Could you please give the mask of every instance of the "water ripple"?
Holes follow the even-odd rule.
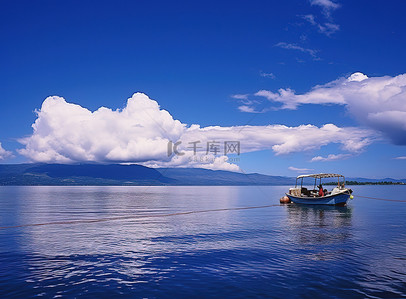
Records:
[[[0,231],[0,294],[1,298],[58,297],[83,297],[90,298],[119,297],[174,298],[180,297],[287,298],[406,298],[406,235],[405,210],[401,203],[372,201],[368,206],[364,201],[354,201],[349,207],[339,208],[324,207],[280,206],[276,202],[284,190],[280,187],[263,187],[261,191],[253,187],[178,187],[174,188],[156,187],[149,189],[132,187],[112,188],[95,187],[65,188],[54,187],[50,188],[0,188],[0,226],[19,225],[44,221],[59,221],[87,219],[93,217],[125,217],[135,215],[153,215],[179,213],[176,217],[161,217],[90,223],[79,225],[58,225],[26,227]],[[276,205],[266,209],[236,210],[237,207],[268,205]],[[182,212],[222,208],[222,212],[187,214]],[[374,196],[379,196],[379,192],[386,193],[385,189],[376,189]],[[359,186],[364,195],[370,189]]]

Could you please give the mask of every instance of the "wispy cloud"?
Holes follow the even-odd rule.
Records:
[[[283,42],[279,42],[274,46],[279,47],[285,49],[301,51],[300,52],[306,53],[310,55],[315,59],[319,59],[317,55],[318,51],[313,49],[305,48],[296,44]]]
[[[274,79],[275,79],[275,75],[274,74],[269,72],[269,73],[261,71],[260,72],[260,76],[263,77]]]
[[[263,113],[263,111],[259,111],[257,110],[251,106],[245,105],[240,105],[242,106],[238,106],[238,110],[242,112],[251,113]]]
[[[235,94],[230,96],[232,97],[230,98],[241,100],[247,100],[249,95],[250,94]]]
[[[400,160],[406,160],[406,156],[398,156],[400,157],[396,157],[393,159]]]
[[[240,112],[253,113],[263,113],[267,110],[258,108],[261,101],[249,99],[250,95],[251,94],[235,94],[231,96],[231,98],[236,99],[240,105],[239,107],[238,105],[238,109]]]
[[[310,24],[316,28],[317,28],[319,32],[328,36],[329,36],[336,32],[340,30],[340,26],[334,22],[332,16],[332,12],[342,6],[337,2],[329,0],[310,0],[310,5],[320,7],[322,11],[322,17],[317,17],[313,14],[308,14],[300,16]]]
[[[326,16],[326,17],[330,17],[332,11],[340,7],[340,4],[330,0],[310,0],[310,4],[313,6],[318,6],[322,8],[323,12]]]
[[[318,25],[316,21],[315,22],[315,18],[314,15],[310,14],[306,15],[303,15],[302,18],[307,21],[311,24],[316,26],[317,25]]]
[[[311,14],[307,14],[309,15],[303,15],[302,18],[307,21],[312,25],[318,28],[319,32],[324,34],[328,36],[336,32],[340,29],[340,26],[337,24],[330,22],[325,22],[324,24],[316,22],[315,16]]]
[[[308,173],[314,170],[315,169],[299,168],[298,168],[290,166],[291,167],[288,167],[289,170],[299,173]]]
[[[343,160],[348,158],[352,156],[351,154],[331,154],[326,157],[318,156],[312,158],[311,161],[312,162],[323,162],[330,161]]]

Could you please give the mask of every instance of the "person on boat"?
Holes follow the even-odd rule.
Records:
[[[322,185],[321,184],[318,186],[319,190],[319,196],[321,197],[325,195]]]

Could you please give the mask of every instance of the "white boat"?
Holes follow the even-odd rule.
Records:
[[[353,198],[351,194],[352,194],[352,190],[348,188],[345,188],[345,177],[339,174],[323,173],[318,174],[301,175],[296,178],[296,183],[294,188],[290,188],[289,191],[286,195],[292,202],[300,204],[325,205],[332,205],[345,206],[349,198]],[[330,191],[323,189],[321,180],[326,178],[337,178],[337,185]],[[314,187],[310,190],[303,186],[303,178],[314,178]],[[319,180],[318,190],[316,189],[317,181]],[[298,180],[300,180],[300,187],[298,187]]]

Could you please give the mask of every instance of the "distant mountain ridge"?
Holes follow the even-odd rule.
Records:
[[[193,185],[291,185],[296,179],[289,177],[277,176],[273,176],[254,173],[247,174],[227,171],[219,170],[213,170],[197,168],[157,168],[158,171],[164,176],[174,179],[180,184]]]
[[[11,164],[7,165],[0,165],[0,185],[167,185],[175,182],[175,180],[163,176],[160,172],[155,169],[139,165],[128,165],[112,164],[108,165],[100,164]]]
[[[0,185],[65,185],[69,186],[82,185],[184,185],[258,185],[291,185],[295,184],[295,178],[291,177],[266,175],[255,173],[246,174],[220,170],[213,170],[197,168],[151,168],[139,165],[103,164],[45,164],[37,163],[27,164],[0,164]],[[397,180],[389,178],[381,179],[351,178],[347,178],[347,180],[362,182],[378,182],[382,181],[405,182],[406,180]]]

